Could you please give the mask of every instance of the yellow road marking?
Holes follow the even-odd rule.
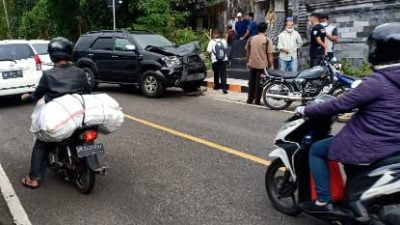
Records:
[[[268,166],[272,163],[271,162],[267,160],[258,157],[229,147],[223,146],[219,144],[208,141],[204,139],[193,136],[176,130],[145,120],[129,115],[125,114],[126,118],[144,125],[157,129],[188,140],[205,145],[212,148],[237,156],[242,158],[247,159],[260,164]]]

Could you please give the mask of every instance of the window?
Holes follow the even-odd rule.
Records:
[[[32,45],[35,50],[39,55],[43,55],[48,54],[48,44],[44,43],[38,43],[36,44],[32,44]]]
[[[108,38],[101,38],[97,39],[95,43],[92,45],[91,49],[96,50],[107,50],[111,51],[112,49],[112,38],[110,37],[106,37]]]
[[[128,40],[120,38],[116,38],[115,41],[115,51],[124,51],[128,50],[126,48],[127,45],[131,45],[131,44]]]
[[[144,49],[148,47],[148,46],[163,47],[169,47],[174,46],[174,44],[164,37],[160,35],[154,34],[138,34],[133,36],[137,42],[140,47]]]
[[[33,58],[34,54],[33,50],[31,48],[28,44],[3,44],[1,45],[0,46],[0,61],[11,60],[19,60],[24,59]]]

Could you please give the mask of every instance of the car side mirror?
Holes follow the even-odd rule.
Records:
[[[135,51],[136,50],[136,46],[134,45],[127,45],[125,46],[127,51]]]

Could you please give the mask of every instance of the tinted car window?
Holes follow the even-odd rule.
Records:
[[[131,45],[131,44],[128,40],[120,38],[116,38],[115,41],[115,51],[126,51],[126,47],[127,45]]]
[[[101,38],[97,39],[95,43],[92,45],[91,49],[96,50],[112,50],[113,45],[112,40],[112,38]]]
[[[48,54],[48,44],[44,43],[39,43],[41,44],[37,43],[39,44],[32,44],[32,45],[36,52],[40,55]]]
[[[34,53],[30,46],[27,44],[1,44],[0,47],[0,60],[7,60],[9,59],[14,60],[18,60],[32,58],[34,55]]]
[[[133,35],[133,36],[140,47],[144,49],[148,47],[148,46],[165,47],[169,47],[174,45],[174,44],[164,37],[160,35],[154,34],[135,34],[137,35]]]

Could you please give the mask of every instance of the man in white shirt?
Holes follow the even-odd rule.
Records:
[[[291,72],[295,73],[298,69],[298,49],[303,45],[302,39],[300,35],[294,28],[294,24],[292,20],[287,20],[285,30],[279,35],[278,44],[278,48],[280,52],[279,57],[279,64],[280,70],[287,72]]]
[[[227,80],[226,67],[228,60],[228,45],[226,40],[222,38],[221,37],[221,32],[216,30],[214,31],[213,32],[213,38],[209,43],[207,48],[207,52],[209,53],[211,59],[213,72],[214,72],[214,90],[222,89],[224,94],[228,94],[227,87]]]
[[[333,58],[334,56],[334,52],[333,54],[334,48],[334,43],[338,42],[339,40],[338,32],[336,27],[330,24],[329,23],[329,15],[327,14],[322,14],[320,18],[320,24],[325,27],[327,40],[326,39],[327,45],[327,52],[329,60]]]

